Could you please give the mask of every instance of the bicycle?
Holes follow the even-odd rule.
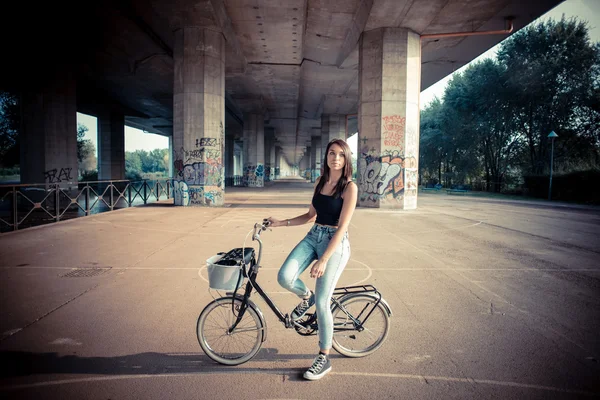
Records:
[[[263,245],[259,235],[268,228],[268,222],[254,224],[252,240],[259,242],[258,259],[253,248],[236,248],[229,252],[235,256],[228,258],[238,264],[240,271],[233,292],[227,292],[226,296],[218,298],[206,305],[198,317],[196,330],[199,344],[207,356],[218,363],[226,365],[239,365],[248,361],[256,355],[267,338],[267,326],[262,310],[250,299],[253,289],[257,292],[286,328],[292,328],[302,336],[315,335],[318,329],[317,313],[308,313],[298,320],[294,320],[287,314],[282,313],[256,280],[260,267]],[[386,339],[390,329],[391,308],[376,288],[370,284],[335,288],[331,302],[334,325],[334,332],[332,346],[338,353],[348,357],[363,357],[371,354],[380,348]],[[243,295],[237,293],[244,278],[248,278]],[[217,281],[216,288],[223,289]],[[209,276],[209,286],[213,286]]]

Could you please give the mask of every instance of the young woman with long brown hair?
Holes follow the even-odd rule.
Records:
[[[300,225],[315,222],[305,238],[296,245],[279,270],[278,281],[280,285],[299,296],[302,300],[290,315],[294,319],[300,319],[314,303],[316,310],[319,323],[319,353],[314,360],[312,365],[304,374],[304,378],[311,380],[320,379],[332,369],[328,354],[332,346],[333,324],[330,303],[334,289],[350,257],[350,246],[348,238],[348,228],[356,206],[358,189],[352,178],[351,150],[345,140],[335,139],[327,145],[324,161],[323,175],[316,182],[314,193],[308,212],[290,219],[281,220],[271,217],[267,219],[272,227]],[[316,260],[310,269],[310,278],[316,278],[315,291],[311,291],[298,277]]]

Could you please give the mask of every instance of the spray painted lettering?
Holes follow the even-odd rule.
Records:
[[[46,183],[54,183],[67,182],[72,181],[71,172],[73,168],[61,168],[59,172],[55,167],[54,169],[45,172],[45,179]]]

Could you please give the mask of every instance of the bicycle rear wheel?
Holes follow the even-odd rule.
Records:
[[[207,305],[199,316],[197,324],[197,335],[200,346],[209,358],[221,364],[228,365],[239,365],[249,360],[259,351],[263,341],[264,333],[264,324],[253,305],[249,304],[240,322],[232,333],[227,332],[236,320],[242,301],[236,298],[232,309],[232,297],[224,297],[215,300]]]
[[[336,306],[333,311],[334,334],[333,335],[332,347],[339,353],[348,357],[363,357],[371,354],[381,347],[388,335],[390,326],[390,318],[387,311],[381,302],[378,303],[377,298],[373,296],[364,294],[346,296],[340,300],[340,306]]]

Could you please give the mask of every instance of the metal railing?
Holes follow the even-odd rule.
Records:
[[[144,204],[150,201],[159,201],[173,197],[172,190],[173,186],[172,179],[158,180],[154,181],[145,179],[140,181],[118,180],[96,181],[50,184],[22,184],[0,185],[0,232],[15,231],[21,229],[53,222]]]
[[[240,187],[244,186],[244,181],[243,176],[239,175],[235,175],[233,176],[229,176],[225,177],[225,186],[228,187]]]

